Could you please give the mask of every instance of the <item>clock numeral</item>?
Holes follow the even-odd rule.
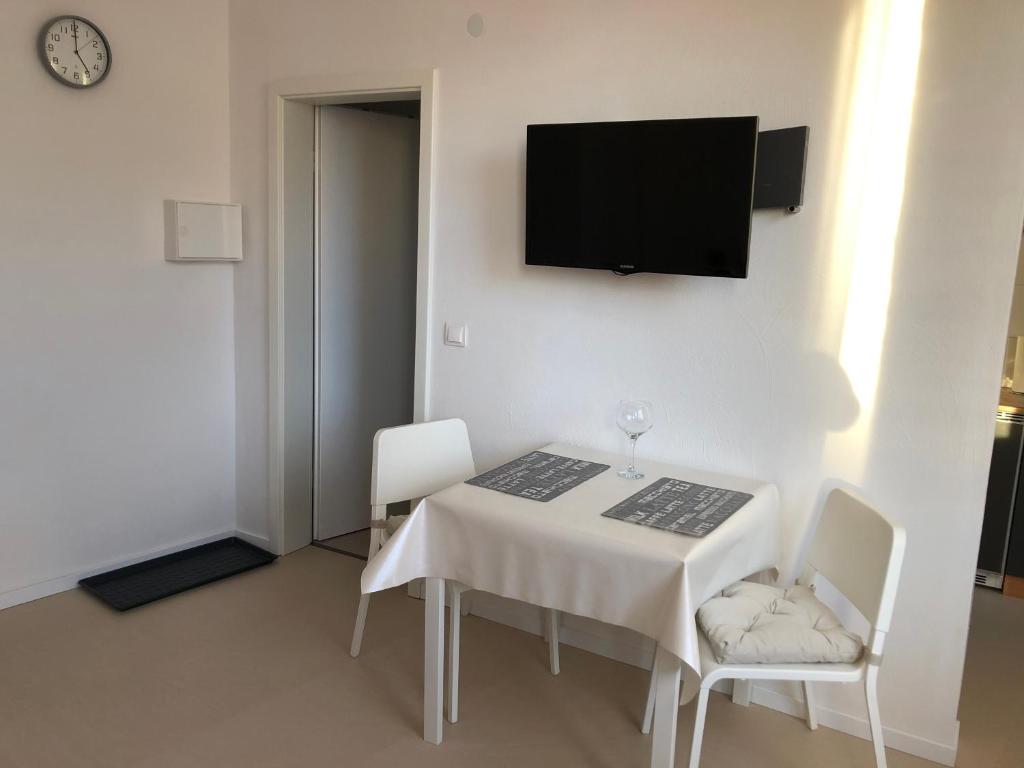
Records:
[[[94,48],[98,48],[98,42],[100,41],[95,40],[91,43]]]
[[[50,37],[54,42],[58,42],[62,39],[59,33],[51,33]]]
[[[67,70],[67,67],[65,66],[63,67],[62,68],[62,74],[66,74]]]
[[[53,56],[51,60],[54,65],[59,65],[59,60],[57,56]]]
[[[55,49],[52,43],[48,43],[50,44],[47,44],[47,50],[51,52],[55,50]]]
[[[96,55],[97,60],[101,60],[104,58],[102,53],[98,52]]]
[[[73,73],[74,79],[78,80],[80,78],[80,74],[77,70]]]

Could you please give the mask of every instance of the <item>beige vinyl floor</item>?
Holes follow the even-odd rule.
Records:
[[[623,768],[647,766],[650,741],[637,731],[647,675],[641,670],[565,646],[560,677],[548,674],[545,644],[538,638],[472,616],[463,621],[462,721],[446,726],[444,743],[437,747],[421,741],[423,605],[396,589],[372,599],[362,656],[354,661],[348,654],[362,561],[310,546],[267,567],[119,615],[78,589],[0,612],[0,767],[47,768],[332,766],[498,767],[539,766]],[[978,592],[962,710],[961,766],[1020,768],[1024,752],[1024,683],[1017,653],[1024,635],[1024,602]],[[721,695],[712,696],[703,762],[706,767],[854,768],[874,765],[869,743],[825,728],[810,733],[800,720],[760,707],[739,708]],[[693,705],[680,708],[678,765],[685,765]],[[888,764],[894,768],[927,767],[931,763],[890,750]]]
[[[370,543],[370,529],[366,529],[322,540],[316,543],[320,546],[346,554],[357,556],[366,560]]]

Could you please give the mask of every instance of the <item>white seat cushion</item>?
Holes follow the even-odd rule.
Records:
[[[697,612],[698,624],[706,635],[713,653],[720,663],[742,664],[757,663],[830,663],[855,662],[860,658],[863,648],[862,639],[844,628],[834,613],[805,586],[795,586],[785,590],[777,587],[741,581],[732,585],[703,605]]]

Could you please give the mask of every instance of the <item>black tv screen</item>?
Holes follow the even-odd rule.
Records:
[[[537,125],[527,126],[526,264],[603,269],[624,273],[647,272],[745,278],[747,270],[758,124],[757,117],[715,118]]]

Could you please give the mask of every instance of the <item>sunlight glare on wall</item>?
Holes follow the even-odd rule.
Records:
[[[840,351],[840,362],[849,377],[862,408],[872,406],[877,383],[890,296],[894,252],[903,198],[907,151],[920,45],[923,0],[875,0],[871,4],[879,7],[868,31],[878,52],[858,82],[858,96],[868,97],[873,103],[869,115],[860,116],[864,136],[858,142],[865,151],[859,224],[855,233],[851,280]]]
[[[847,267],[849,275],[838,360],[849,379],[861,410],[857,421],[846,434],[856,437],[846,448],[856,448],[856,457],[844,451],[846,461],[856,458],[863,464],[867,433],[873,415],[887,325],[896,244],[902,208],[908,148],[918,67],[924,0],[867,0],[861,30],[861,41],[853,87],[834,238],[834,258]],[[847,464],[848,479],[855,480],[856,468]]]

